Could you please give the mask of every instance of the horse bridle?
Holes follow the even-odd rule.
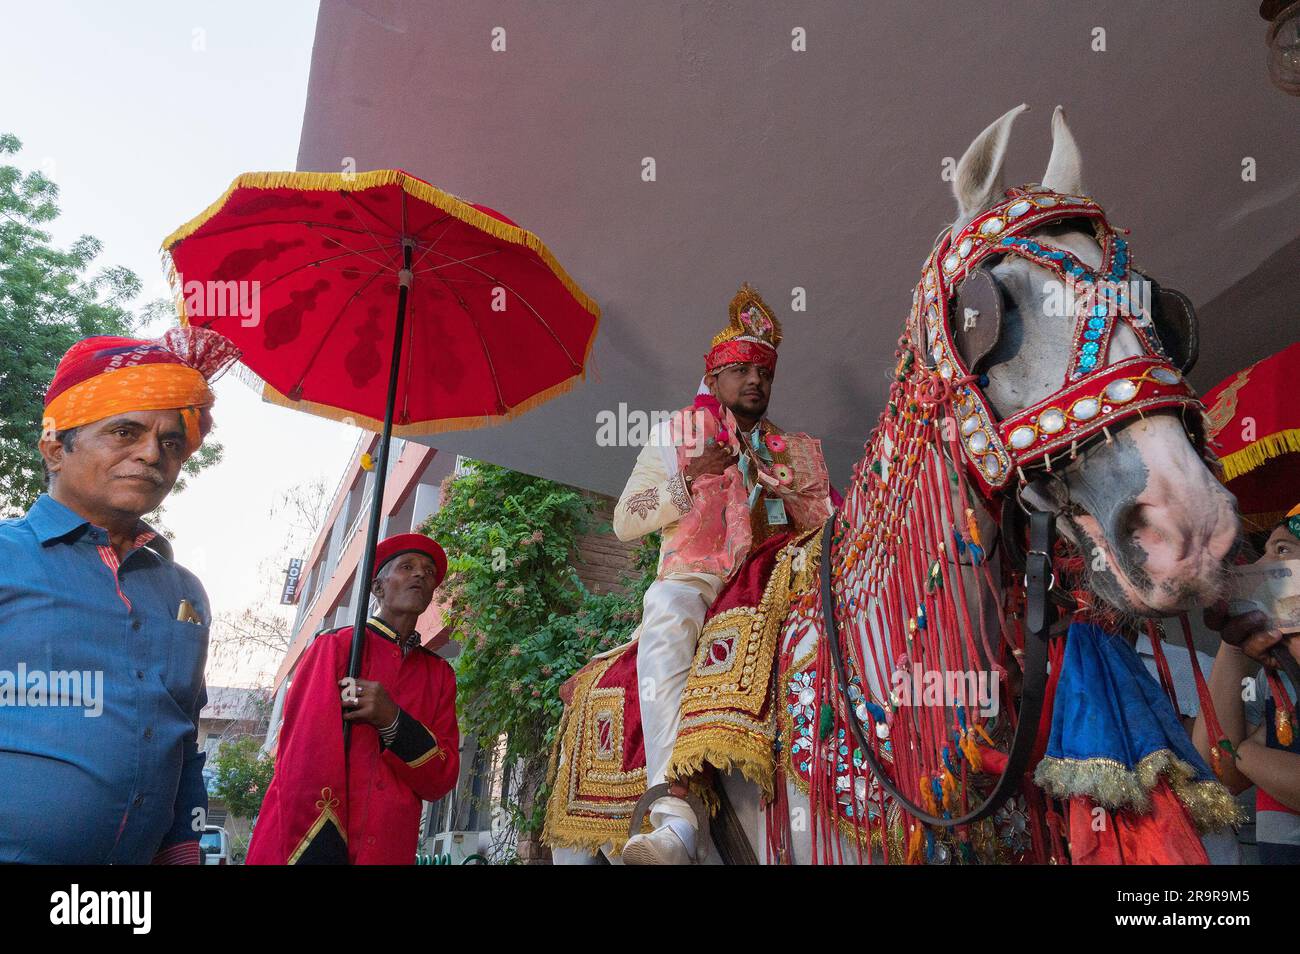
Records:
[[[910,340],[924,343],[924,358],[953,389],[953,408],[966,465],[988,499],[1027,478],[1026,471],[1041,467],[1050,472],[1053,457],[1067,452],[1075,456],[1082,444],[1141,413],[1165,409],[1202,408],[1184,376],[1196,359],[1195,313],[1183,294],[1156,285],[1131,267],[1127,243],[1108,223],[1100,206],[1090,198],[1027,186],[1007,190],[1005,199],[978,215],[955,234],[944,232],[927,260],[915,290],[908,326]],[[1061,280],[1059,302],[1074,309],[1070,355],[1063,382],[1051,395],[1003,419],[983,391],[987,381],[978,369],[999,338],[1002,296],[985,262],[1009,254],[1047,269]],[[1094,270],[1070,252],[1028,234],[1051,223],[1080,219],[1091,222],[1103,254],[1100,266]],[[1121,320],[1131,328],[1143,353],[1106,364],[1109,341]]]
[[[1052,472],[1052,457],[1067,451],[1072,459],[1101,436],[1111,441],[1110,428],[1148,411],[1203,409],[1184,377],[1197,356],[1195,313],[1186,297],[1143,278],[1145,289],[1155,289],[1144,304],[1133,302],[1127,244],[1109,224],[1099,205],[1089,198],[1028,186],[1007,190],[1005,199],[979,214],[955,234],[946,230],[930,254],[914,294],[907,334],[912,342],[924,342],[928,366],[951,386],[964,462],[988,501],[1003,497],[1003,513],[998,535],[1013,562],[1022,554],[1008,508],[1024,507],[1019,497],[1032,471]],[[849,697],[850,681],[839,630],[831,569],[837,512],[825,524],[819,573],[824,627],[840,697],[846,704],[850,731],[870,772],[897,803],[922,823],[946,829],[969,824],[990,816],[1021,784],[1037,739],[1046,694],[1048,642],[1059,604],[1069,605],[1055,586],[1053,559],[1056,514],[1027,507],[1029,547],[1023,553],[1026,604],[1019,717],[1003,771],[984,801],[960,817],[936,816],[908,799],[876,757]],[[977,369],[997,343],[1001,321],[1001,292],[985,263],[993,256],[1018,255],[1057,274],[1075,302],[1075,317],[1069,365],[1062,386],[1045,399],[1002,419],[982,390],[988,381]],[[1069,218],[1092,221],[1102,252],[1101,266],[1094,270],[1068,251],[1028,237],[1029,232]],[[1133,329],[1143,353],[1106,365],[1107,347],[1119,319]],[[980,336],[965,334],[982,320],[986,323]]]

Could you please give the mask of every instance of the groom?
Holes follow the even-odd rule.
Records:
[[[685,779],[669,779],[669,766],[679,729],[681,698],[707,612],[724,585],[752,549],[777,532],[815,528],[830,514],[829,485],[819,443],[806,435],[786,433],[766,419],[782,327],[758,293],[745,284],[732,301],[728,326],[714,338],[705,362],[704,384],[693,408],[683,409],[642,451],[614,512],[613,531],[625,542],[662,530],[658,577],[645,593],[638,645],[637,668],[648,787],[671,781],[670,795],[656,800],[649,811],[654,831],[630,837],[621,854],[625,864],[690,864],[695,860],[697,822],[686,800]]]

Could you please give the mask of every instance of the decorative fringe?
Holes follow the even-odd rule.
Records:
[[[588,664],[573,677],[577,681],[569,704],[564,706],[547,769],[546,783],[550,788],[542,834],[542,843],[553,848],[566,848],[594,852],[609,844],[615,852],[620,852],[628,837],[628,824],[635,799],[627,804],[627,814],[603,817],[571,816],[567,813],[569,791],[561,772],[561,755],[565,760],[575,758],[578,718],[583,708],[581,699],[612,663],[606,666]]]
[[[1300,427],[1280,431],[1260,438],[1245,447],[1221,457],[1220,461],[1224,470],[1224,481],[1228,482],[1261,466],[1269,460],[1287,453],[1300,452]]]
[[[932,786],[929,779],[922,775],[918,782],[918,790],[922,808],[931,816],[938,816],[941,812],[937,801],[934,795]]]
[[[389,169],[350,174],[311,172],[249,172],[237,177],[223,195],[202,212],[169,235],[162,244],[163,251],[171,251],[179,242],[193,234],[223,209],[227,201],[238,189],[291,189],[307,191],[354,192],[389,185],[397,185],[411,197],[427,203],[494,237],[530,249],[540,257],[578,302],[599,320],[600,309],[565,271],[546,246],[535,234],[482,212],[461,199],[402,171]]]
[[[471,429],[486,426],[499,426],[573,389],[579,381],[585,379],[585,367],[583,371],[510,407],[502,414],[446,419],[407,424],[393,423],[392,432],[394,436],[406,438],[426,436],[452,431]],[[269,403],[346,423],[378,433],[382,431],[384,421],[330,405],[303,400],[294,401],[263,381],[261,391],[263,399]],[[236,377],[252,385],[256,375],[241,365]],[[595,339],[594,334],[588,346],[589,351]]]
[[[1166,749],[1160,749],[1141,759],[1133,770],[1116,761],[1102,758],[1079,760],[1044,757],[1034,773],[1034,782],[1052,796],[1064,799],[1080,795],[1086,796],[1107,810],[1128,810],[1143,814],[1151,810],[1150,793],[1162,777],[1167,779],[1175,795],[1188,811],[1198,830],[1204,833],[1243,823],[1245,817],[1227,789],[1218,781],[1195,781],[1193,768]]]
[[[774,761],[771,756],[771,739],[753,739],[753,753],[737,751],[746,747],[747,738],[732,743],[723,748],[695,734],[675,746],[667,774],[670,779],[690,779],[709,766],[718,771],[728,773],[739,771],[745,779],[760,787],[765,800],[772,800],[774,789]],[[711,788],[703,785],[698,793],[714,812],[717,807]],[[732,738],[746,733],[727,733]]]
[[[542,843],[551,848],[564,848],[595,853],[608,846],[613,854],[618,855],[628,840],[627,819],[620,819],[621,824],[607,832],[580,829],[568,823],[562,816],[553,823],[549,806],[542,836]],[[650,830],[647,821],[643,828],[644,832]]]
[[[945,768],[941,780],[941,784],[943,795],[942,803],[945,808],[950,811],[957,811],[958,784],[956,778],[949,769]]]
[[[613,833],[607,834],[582,831],[570,828],[558,829],[552,827],[548,813],[547,823],[543,830],[542,841],[547,847],[592,852],[597,852],[608,846],[613,854],[619,854],[628,839],[624,825],[618,834]]]
[[[912,829],[907,848],[905,863],[909,865],[919,865],[925,863],[924,847],[924,827],[920,822],[911,821]]]
[[[561,750],[566,741],[571,742],[569,728],[573,710],[568,706],[564,706],[546,771],[545,783],[550,792],[546,809],[541,840],[547,846],[597,851],[611,839],[609,834],[578,830],[566,825],[565,802],[562,794],[556,788]]]
[[[267,388],[265,380],[253,370],[240,360],[230,370],[231,374],[251,390],[263,396]]]
[[[759,665],[771,665],[772,680],[768,682],[767,722],[764,726],[760,711],[745,715],[739,725],[722,717],[711,717],[705,726],[679,732],[667,770],[667,778],[688,781],[709,766],[721,772],[739,771],[743,777],[759,786],[766,801],[773,800],[776,770],[773,742],[777,729],[777,710],[784,706],[782,687],[788,684],[788,677],[779,673],[777,643],[793,600],[813,585],[820,548],[820,528],[815,528],[792,538],[777,556],[757,609],[762,618],[757,632],[751,631],[747,638],[757,642]],[[691,693],[683,693],[681,713],[683,721],[701,719],[701,711],[690,703]],[[708,640],[715,626],[728,627],[725,613],[706,624],[699,641],[701,645]],[[713,811],[711,787],[700,795]],[[794,569],[795,554],[801,550],[805,553],[800,569]],[[822,724],[833,724],[833,713],[822,712]],[[686,686],[695,686],[693,669]],[[706,710],[704,717],[717,714]]]
[[[970,732],[959,739],[958,745],[971,768],[974,772],[979,773],[983,772],[982,758],[978,744]]]

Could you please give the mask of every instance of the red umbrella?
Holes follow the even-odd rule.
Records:
[[[234,341],[269,401],[381,431],[377,475],[386,476],[390,435],[420,435],[502,422],[566,391],[583,375],[599,322],[599,308],[567,274],[539,238],[492,209],[460,199],[398,169],[360,173],[249,173],[238,177],[220,199],[165,240],[183,323],[212,328]],[[374,494],[361,580],[371,579],[383,496],[381,486]],[[357,607],[350,674],[358,675],[367,600]]]

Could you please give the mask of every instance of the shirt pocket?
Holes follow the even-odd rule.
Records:
[[[193,712],[198,693],[203,683],[208,641],[208,626],[172,620],[168,622],[168,636],[167,659],[163,674],[163,681],[169,693],[177,704],[187,715]]]

